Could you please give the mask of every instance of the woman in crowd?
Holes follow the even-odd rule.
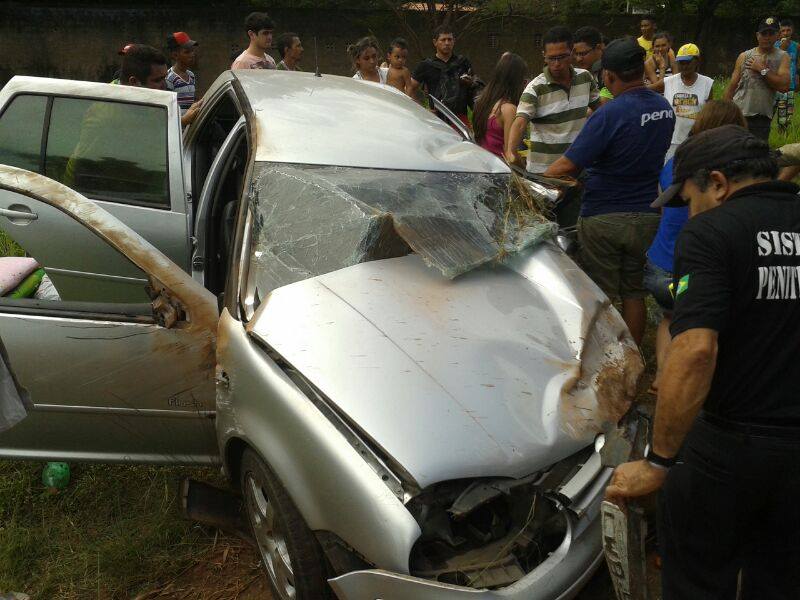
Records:
[[[645,62],[645,79],[647,83],[654,84],[659,82],[668,76],[678,72],[678,69],[675,55],[671,47],[672,43],[672,39],[669,33],[661,31],[655,34],[653,41],[653,54]]]
[[[382,84],[386,84],[388,69],[382,67],[378,68],[380,52],[377,41],[374,37],[368,36],[359,40],[354,44],[348,47],[348,54],[350,55],[355,71],[353,78]]]
[[[475,139],[482,147],[502,158],[505,145],[511,126],[516,114],[517,104],[526,84],[528,69],[526,62],[517,54],[506,52],[499,59],[487,84],[477,100],[473,115],[473,123]]]
[[[688,205],[680,207],[664,207],[657,233],[647,253],[647,259],[644,272],[644,286],[652,295],[662,311],[662,317],[656,333],[656,350],[657,372],[650,391],[657,392],[660,370],[665,360],[668,347],[671,341],[669,330],[673,305],[673,297],[669,287],[672,282],[673,260],[675,243],[683,226],[689,218]],[[732,124],[748,127],[740,109],[733,102],[722,100],[709,100],[698,114],[689,136],[724,125]],[[674,158],[670,158],[664,165],[659,180],[659,187],[663,190],[672,185],[672,178]]]

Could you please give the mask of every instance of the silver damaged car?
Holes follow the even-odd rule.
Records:
[[[551,190],[516,179],[505,164],[401,94],[377,85],[332,76],[266,71],[225,72],[209,89],[199,119],[182,135],[175,94],[122,86],[15,76],[0,95],[0,227],[44,266],[61,299],[0,299],[0,333],[17,376],[36,406],[25,422],[0,435],[0,457],[14,459],[220,465],[240,489],[275,598],[408,599],[552,599],[573,597],[601,562],[599,506],[611,470],[600,463],[598,435],[616,425],[632,401],[643,362],[624,324],[606,297],[553,241],[554,225],[540,215]]]

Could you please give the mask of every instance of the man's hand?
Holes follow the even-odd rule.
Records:
[[[751,56],[744,61],[744,67],[759,73],[766,68],[766,64],[763,57]]]
[[[473,87],[475,82],[475,77],[467,72],[459,77],[460,83],[468,87]]]
[[[648,495],[656,491],[662,486],[667,474],[666,470],[655,467],[645,460],[625,463],[615,468],[610,484],[606,489],[605,498],[624,508],[626,500]]]
[[[790,42],[790,38],[786,37],[782,38],[781,37],[779,48],[785,51],[787,51],[788,50]]]
[[[181,123],[183,127],[189,126],[196,119],[203,104],[203,98],[194,103],[188,108],[186,112],[181,118]]]
[[[581,169],[565,156],[563,155],[550,164],[543,174],[541,175],[545,177],[560,179],[572,179],[578,175]]]

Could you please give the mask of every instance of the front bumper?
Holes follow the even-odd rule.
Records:
[[[529,573],[508,587],[493,590],[477,589],[447,584],[377,569],[351,572],[329,580],[331,586],[341,600],[566,600],[574,597],[588,581],[603,561],[601,534],[600,505],[605,487],[611,476],[611,469],[603,469],[601,474],[592,482],[590,498],[576,511],[571,508],[562,509],[567,522],[567,531],[561,544],[549,557]]]

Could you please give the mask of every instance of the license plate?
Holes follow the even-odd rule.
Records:
[[[622,511],[615,503],[603,501],[601,507],[602,537],[605,556],[616,595],[619,600],[647,600],[646,564],[645,560],[644,541],[646,533],[646,526],[641,509],[628,506],[627,513]]]

